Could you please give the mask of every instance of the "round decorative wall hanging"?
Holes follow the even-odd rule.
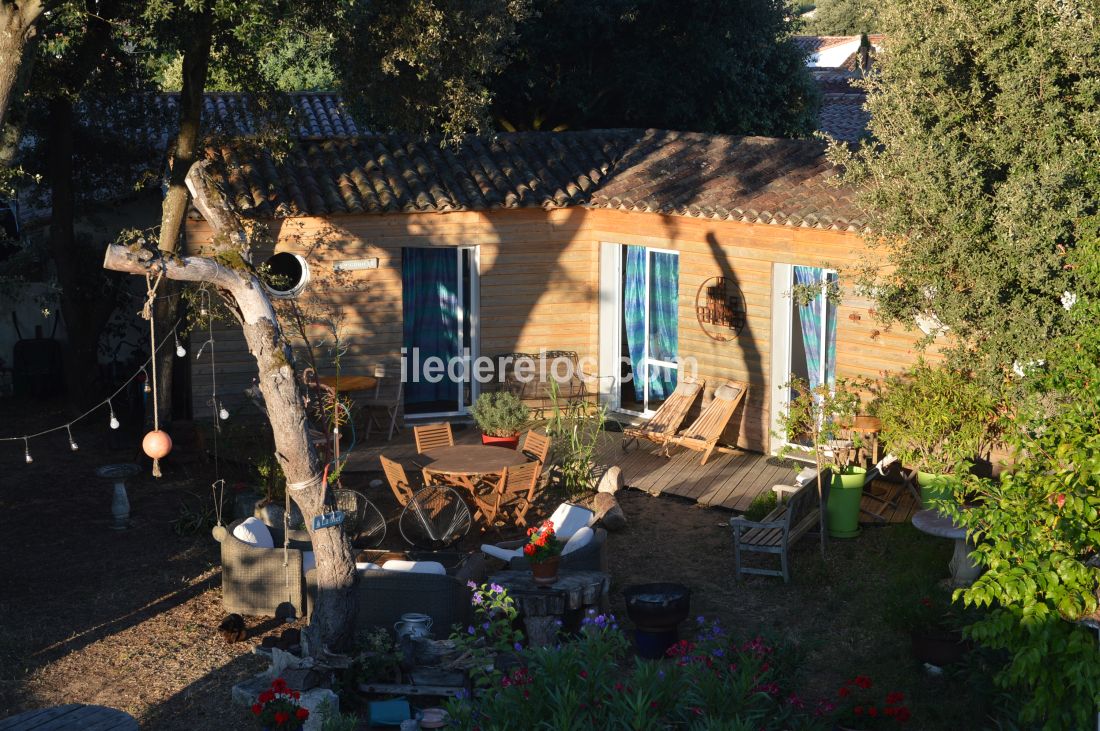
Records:
[[[707,336],[717,341],[727,341],[735,339],[741,332],[745,324],[745,302],[743,294],[733,279],[718,276],[710,278],[703,282],[697,293],[695,304],[697,319],[702,329]]]

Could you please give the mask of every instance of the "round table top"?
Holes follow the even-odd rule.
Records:
[[[340,392],[348,392],[372,390],[376,387],[378,382],[375,377],[366,375],[358,375],[346,374],[338,377],[327,375],[318,376],[318,381],[323,385],[336,389]]]
[[[430,449],[419,456],[418,464],[433,471],[459,475],[478,475],[501,472],[505,468],[518,466],[526,463],[529,459],[519,451],[502,447],[479,445],[457,445]]]
[[[966,537],[966,530],[955,525],[951,518],[934,509],[926,509],[915,512],[912,517],[913,526],[921,531],[934,536],[959,540]]]

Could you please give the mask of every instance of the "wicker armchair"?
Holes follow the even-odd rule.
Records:
[[[308,604],[302,565],[302,552],[313,549],[306,531],[290,531],[290,547],[287,552],[287,565],[284,569],[283,541],[285,536],[280,528],[269,528],[275,544],[275,548],[263,548],[250,545],[233,536],[233,531],[242,521],[237,521],[229,526],[221,545],[223,605],[226,612],[246,615],[284,617],[289,616],[308,617],[312,607]]]

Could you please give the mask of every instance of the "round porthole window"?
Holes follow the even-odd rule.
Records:
[[[309,269],[307,263],[301,256],[288,252],[281,252],[273,255],[265,261],[263,271],[263,282],[274,297],[293,297],[299,294],[305,287],[309,278]]]

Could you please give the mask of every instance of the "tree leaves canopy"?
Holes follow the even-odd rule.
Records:
[[[979,0],[888,0],[880,9],[888,44],[868,85],[873,141],[853,155],[834,147],[834,159],[845,165],[847,181],[862,186],[881,257],[861,274],[885,320],[913,324],[919,314],[932,315],[956,335],[955,360],[994,374],[1015,361],[1026,364],[1065,324],[1061,293],[1075,288],[1074,271],[1066,266],[1065,252],[1075,247],[1077,221],[1096,211],[1100,182],[1095,161],[1100,150],[1100,33],[1095,2],[1008,0],[992,4]]]

